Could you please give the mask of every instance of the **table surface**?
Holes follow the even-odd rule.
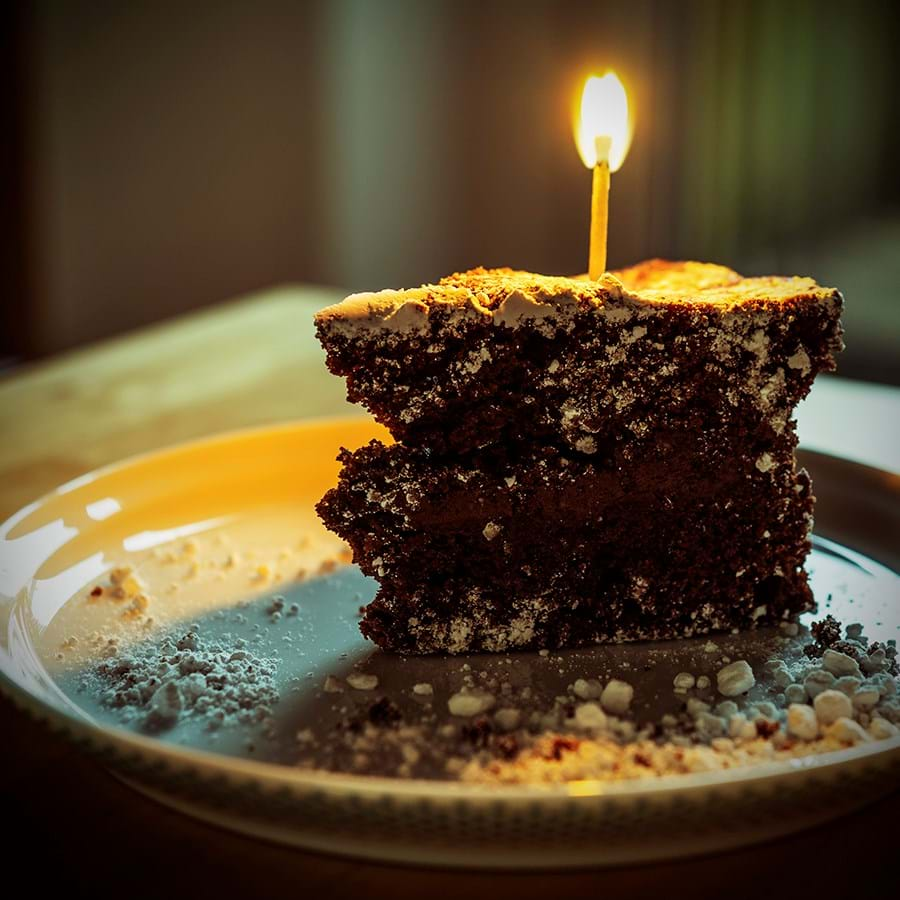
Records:
[[[134,890],[170,897],[201,891],[208,896],[286,889],[326,897],[362,892],[370,896],[497,895],[497,889],[522,897],[595,895],[599,890],[641,896],[673,883],[689,887],[692,896],[758,896],[760,889],[778,896],[780,889],[828,890],[829,896],[842,897],[856,891],[863,861],[869,880],[880,870],[896,874],[894,826],[900,807],[896,794],[827,826],[773,843],[703,859],[603,871],[541,874],[436,872],[332,858],[257,842],[189,820],[142,797],[0,700],[0,795],[5,813],[15,815],[15,836],[6,847],[8,860],[39,846],[50,863],[40,882]],[[335,292],[322,288],[288,287],[264,292],[28,367],[0,379],[0,520],[61,483],[104,464],[165,445],[216,432],[297,418],[362,414],[345,402],[342,382],[327,373],[310,323],[313,311],[336,300]],[[898,472],[900,390],[822,377],[797,414],[800,440],[806,446]]]

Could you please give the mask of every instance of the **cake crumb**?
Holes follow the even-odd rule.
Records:
[[[448,701],[448,709],[451,715],[468,718],[485,712],[494,705],[495,699],[493,695],[485,691],[464,689],[450,697]]]
[[[574,683],[572,687],[573,693],[582,700],[588,700],[599,699],[603,692],[603,687],[598,679],[585,679],[579,678]]]
[[[576,707],[574,715],[575,722],[581,727],[587,729],[600,729],[605,728],[607,721],[607,717],[603,710],[596,703],[590,702],[586,702]]]
[[[748,692],[755,684],[755,677],[751,667],[745,660],[738,660],[720,669],[717,674],[717,685],[719,692],[728,697],[733,697]]]
[[[859,723],[848,717],[841,717],[832,723],[828,730],[829,735],[842,743],[853,745],[870,741],[871,737]]]
[[[819,730],[819,724],[814,709],[808,705],[795,703],[790,705],[787,712],[787,723],[788,733],[792,736],[804,740],[813,740],[817,737]]]
[[[355,672],[351,672],[346,678],[347,683],[355,690],[366,691],[373,690],[378,686],[379,680],[377,676],[373,674]]]
[[[897,736],[900,731],[896,725],[880,717],[874,717],[869,724],[869,734],[876,740],[882,740]]]
[[[124,584],[132,575],[134,571],[131,566],[119,566],[113,568],[109,573],[108,577],[111,583],[116,586]]]
[[[818,721],[822,725],[829,725],[841,718],[852,718],[853,708],[851,701],[847,695],[840,690],[829,689],[818,693],[814,699],[813,704]]]
[[[630,706],[634,695],[634,690],[632,685],[622,680],[612,679],[605,687],[600,698],[603,709],[610,713],[617,715],[624,714]]]

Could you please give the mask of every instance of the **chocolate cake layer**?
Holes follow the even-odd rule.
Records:
[[[362,632],[386,649],[408,652],[452,652],[570,646],[599,642],[682,636],[778,621],[812,607],[802,562],[808,551],[813,500],[807,475],[793,468],[793,430],[789,429],[757,454],[740,430],[719,429],[714,435],[673,433],[635,460],[623,452],[603,466],[588,455],[566,453],[545,445],[510,459],[499,449],[464,460],[437,460],[428,451],[374,442],[352,453],[343,451],[340,482],[317,507],[326,525],[350,543],[361,570],[381,581],[381,591],[363,615]]]
[[[834,369],[834,355],[841,347],[840,294],[807,278],[743,278],[725,267],[696,263],[667,263],[656,260],[591,281],[541,276],[504,269],[476,269],[418,289],[354,295],[316,315],[317,330],[331,371],[346,378],[349,400],[363,404],[398,440],[443,454],[466,453],[493,444],[512,447],[548,444],[601,455],[616,448],[640,457],[662,432],[710,430],[730,424],[753,436],[754,441],[774,439],[786,429],[793,407],[807,392],[817,372]]]

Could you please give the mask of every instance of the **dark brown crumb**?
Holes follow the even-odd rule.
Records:
[[[864,660],[869,656],[880,651],[884,654],[887,665],[885,671],[896,677],[900,672],[897,662],[897,649],[896,645],[877,642],[868,645],[851,638],[842,639],[842,626],[832,615],[828,615],[822,620],[814,623],[809,627],[816,643],[806,645],[803,649],[808,658],[820,658],[829,649],[847,655],[864,667]]]
[[[368,718],[371,723],[377,725],[394,725],[402,719],[402,714],[395,704],[386,697],[382,697],[371,704],[368,710]]]
[[[849,656],[859,662],[865,654],[858,645],[848,641],[840,640],[833,643],[829,648],[835,651],[843,653]]]
[[[756,721],[755,725],[758,736],[766,739],[770,737],[778,731],[780,726],[778,722],[762,718]]]
[[[564,752],[568,751],[570,752],[578,749],[578,741],[571,738],[559,737],[555,737],[549,749],[549,753],[548,757],[557,761],[561,759]]]
[[[352,717],[346,717],[340,720],[337,724],[337,730],[356,734],[360,733],[363,729],[363,723],[357,715]]]
[[[824,619],[811,623],[810,630],[815,642],[804,647],[804,653],[810,658],[817,658],[822,656],[827,649],[832,649],[836,643],[841,640],[842,629],[840,624],[835,617],[829,614]]]
[[[487,746],[493,730],[491,723],[488,719],[483,717],[476,720],[472,723],[464,726],[461,731],[464,738],[471,742],[474,746],[482,748]]]
[[[496,752],[499,757],[507,760],[515,757],[518,753],[520,748],[519,743],[515,737],[511,735],[504,735],[496,738],[493,745]]]

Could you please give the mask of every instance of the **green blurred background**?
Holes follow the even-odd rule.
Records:
[[[653,0],[584,3],[423,0],[332,0],[328,2],[38,2],[10,5],[4,31],[5,94],[11,138],[4,145],[9,236],[3,241],[4,325],[0,355],[8,362],[38,357],[279,282],[315,282],[353,289],[413,285],[472,265],[510,265],[554,274],[585,270],[591,178],[574,151],[569,111],[585,74],[611,67],[619,71],[634,100],[637,122],[632,150],[612,186],[609,259],[612,267],[654,256],[718,261],[748,273],[810,274],[846,294],[848,345],[841,374],[900,384],[900,182],[897,178],[900,32],[892,4],[876,2]]]

